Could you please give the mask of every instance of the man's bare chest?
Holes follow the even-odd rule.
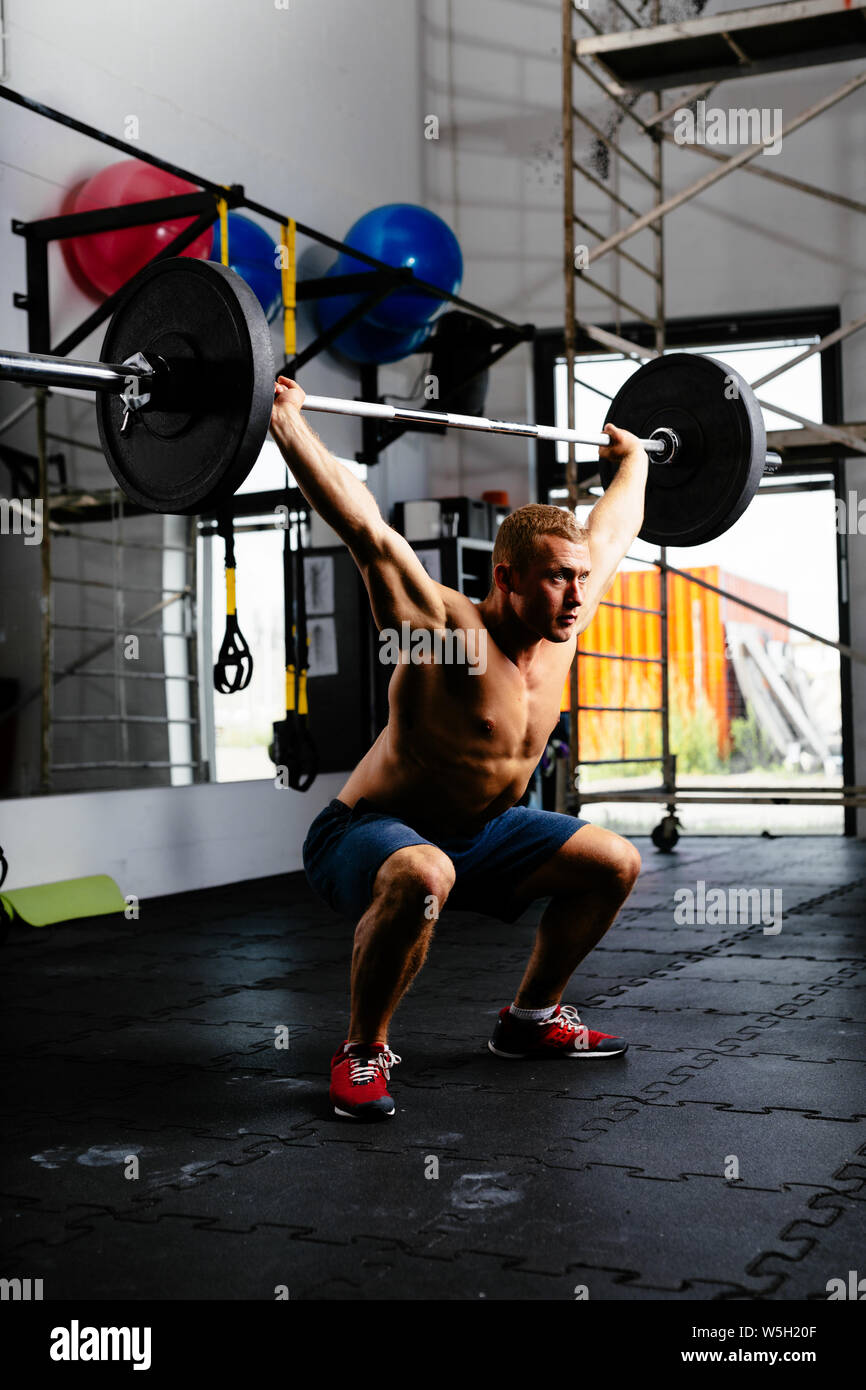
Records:
[[[424,732],[447,740],[461,740],[495,755],[510,757],[530,757],[543,747],[559,716],[562,691],[569,665],[569,653],[558,647],[539,653],[527,671],[521,671],[493,642],[485,628],[466,634],[465,653],[475,653],[476,661],[453,659],[456,654],[452,647],[450,659],[437,659],[434,647],[426,660],[420,643],[416,660],[401,661],[395,668],[389,690],[391,721],[398,731],[419,736]],[[442,648],[440,658],[448,655],[448,648]]]

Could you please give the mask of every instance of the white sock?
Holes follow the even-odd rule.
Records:
[[[540,1009],[522,1009],[518,1008],[512,1003],[509,1012],[519,1019],[539,1022],[544,1021],[551,1017],[555,1012],[558,1006],[554,1005]]]

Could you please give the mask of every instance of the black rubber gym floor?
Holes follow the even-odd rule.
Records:
[[[846,1277],[862,1255],[866,1193],[866,1132],[863,933],[866,920],[866,843],[831,839],[682,839],[675,854],[663,857],[642,839],[643,875],[617,923],[579,969],[564,996],[591,1026],[629,1038],[627,1056],[608,1060],[505,1062],[486,1050],[497,1011],[514,996],[544,904],[538,901],[513,927],[470,913],[444,912],[426,965],[395,1017],[390,1044],[403,1060],[391,1075],[397,1114],[384,1124],[364,1125],[334,1117],[327,1099],[329,1059],[345,1035],[352,926],[318,903],[301,873],[142,903],[139,921],[102,918],[39,930],[13,927],[0,955],[5,1024],[2,1235],[4,1276],[44,1279],[44,1299],[265,1299],[283,1285],[292,1300],[574,1300],[584,1285],[590,1298],[618,1300],[827,1299],[827,1280]],[[760,922],[676,925],[673,892],[710,886],[782,889],[781,932],[766,935]]]

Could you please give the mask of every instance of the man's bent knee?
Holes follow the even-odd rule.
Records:
[[[632,843],[613,832],[609,832],[609,836],[599,850],[592,862],[600,876],[610,885],[611,889],[628,894],[639,876],[642,865],[640,853]]]
[[[392,853],[379,868],[374,884],[374,899],[385,897],[423,909],[427,921],[435,921],[454,885],[456,874],[453,863],[445,853],[431,845],[406,846]]]
[[[583,829],[565,846],[557,876],[557,887],[553,889],[554,895],[568,895],[570,891],[580,897],[590,886],[608,896],[624,900],[631,891],[639,875],[642,863],[640,853],[632,843],[616,833],[599,827],[591,827],[591,835],[582,841]]]

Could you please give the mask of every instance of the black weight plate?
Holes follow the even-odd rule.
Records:
[[[610,405],[606,417],[613,424],[646,439],[661,425],[674,429],[681,439],[681,448],[672,464],[650,464],[641,538],[656,545],[694,546],[715,538],[731,527],[745,510],[761,482],[766,458],[766,435],[762,412],[748,383],[730,366],[707,356],[679,353],[651,359],[629,378]],[[601,481],[606,489],[615,474],[615,465],[600,461]]]
[[[162,260],[139,274],[110,321],[100,359],[119,364],[137,352],[162,359],[168,369],[164,382],[154,390],[152,402],[132,415],[125,435],[120,432],[125,408],[119,396],[103,393],[96,400],[100,439],[108,464],[122,490],[134,501],[157,513],[189,514],[214,509],[231,497],[252,469],[267,435],[274,396],[274,359],[269,327],[257,297],[241,277],[221,264],[185,257]]]

